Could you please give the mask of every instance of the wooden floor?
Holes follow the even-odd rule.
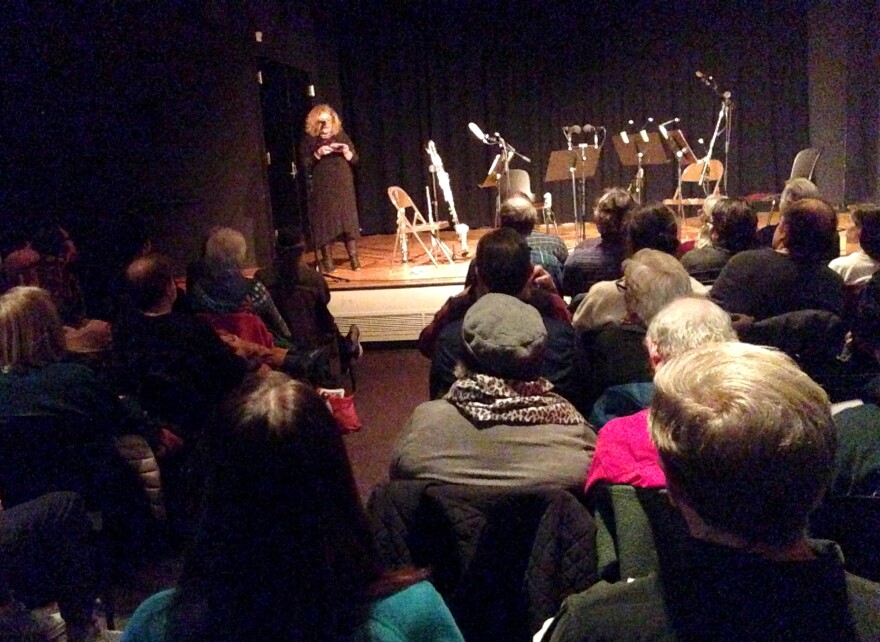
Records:
[[[441,238],[454,254],[454,264],[450,263],[438,253],[437,258],[439,265],[435,267],[417,241],[410,240],[409,263],[403,264],[399,249],[392,264],[392,258],[395,248],[395,235],[375,235],[362,237],[358,243],[360,261],[363,269],[356,272],[351,270],[343,243],[335,243],[334,258],[338,269],[326,277],[331,289],[336,290],[462,284],[479,239],[494,228],[488,227],[469,231],[467,240],[471,255],[462,257],[457,235],[452,230],[445,230],[440,233]],[[565,223],[558,226],[559,235],[570,249],[578,244],[575,223]],[[692,240],[698,235],[699,219],[695,217],[685,218],[681,236],[682,240]],[[593,238],[599,236],[594,223],[586,223],[584,238]],[[767,214],[760,214],[760,226],[766,224]],[[315,257],[310,252],[306,258],[314,265]],[[542,224],[537,230],[546,231]],[[429,237],[423,233],[426,243]]]
[[[362,271],[351,271],[343,243],[336,243],[334,247],[334,259],[338,269],[326,277],[331,289],[336,290],[462,284],[479,239],[494,229],[487,227],[469,231],[467,239],[471,255],[462,257],[457,235],[451,230],[443,230],[439,235],[453,253],[455,263],[451,264],[437,252],[438,266],[434,266],[418,242],[411,240],[409,262],[404,265],[398,248],[392,264],[392,256],[395,252],[395,234],[363,236],[358,243]],[[575,223],[565,223],[558,226],[559,235],[570,249],[578,244]],[[699,230],[699,220],[697,216],[686,218],[681,235],[683,241],[695,239]],[[845,245],[844,232],[849,223],[849,213],[841,213],[838,220],[842,246],[847,254],[854,250],[855,246]],[[772,223],[778,222],[778,213],[759,213],[759,227],[766,225],[769,219]],[[584,238],[597,238],[598,233],[593,223],[586,223]],[[316,258],[310,252],[306,258],[313,266]],[[542,232],[546,229],[542,225],[537,229]],[[428,235],[423,235],[427,243]]]

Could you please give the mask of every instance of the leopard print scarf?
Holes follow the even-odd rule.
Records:
[[[464,416],[479,428],[484,428],[499,424],[512,425],[531,425],[550,424],[569,425],[586,424],[586,420],[566,399],[551,391],[553,384],[544,378],[528,381],[507,380],[484,374],[468,373],[457,379],[444,398],[454,405]]]

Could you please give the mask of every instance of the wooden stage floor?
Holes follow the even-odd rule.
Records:
[[[441,254],[437,254],[438,268],[433,265],[418,242],[413,239],[409,241],[409,263],[403,264],[399,248],[392,264],[396,235],[375,235],[362,237],[358,244],[360,260],[363,269],[356,272],[350,269],[348,258],[342,243],[335,243],[334,258],[338,269],[326,277],[331,290],[345,290],[366,288],[413,287],[463,284],[470,261],[473,257],[478,240],[493,229],[488,227],[469,231],[467,239],[471,254],[467,257],[461,257],[457,234],[450,230],[441,231],[440,236],[454,254],[454,264],[450,264]],[[559,235],[571,250],[577,243],[577,236],[574,222],[558,225]],[[699,227],[698,217],[687,218],[682,236],[683,240],[696,238]],[[585,239],[599,236],[593,223],[586,223]],[[314,265],[314,253],[306,257]],[[429,236],[423,233],[423,238],[427,244]],[[542,232],[546,229],[542,225],[537,229]]]

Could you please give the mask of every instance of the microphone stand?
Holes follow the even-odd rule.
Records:
[[[582,143],[578,145],[581,167],[581,171],[579,179],[579,199],[580,209],[575,218],[576,222],[576,240],[579,242],[585,240],[585,227],[587,211],[586,210],[586,194],[584,169],[586,161],[586,151],[588,144]]]
[[[518,156],[526,162],[530,163],[531,159],[516,151],[514,147],[508,144],[498,132],[494,132],[493,136],[486,136],[485,141],[489,144],[496,144],[500,146],[503,159],[504,179],[506,183],[506,192],[509,196],[510,190],[510,185],[509,168],[510,162],[514,156]],[[496,211],[496,216],[495,227],[499,226],[498,214],[500,211],[500,186],[499,189],[499,198]]]
[[[699,185],[703,187],[708,195],[705,184],[709,171],[709,164],[712,159],[715,144],[718,137],[721,132],[722,122],[725,126],[725,165],[722,178],[724,186],[725,195],[727,191],[727,168],[730,140],[730,110],[732,103],[730,96],[730,92],[725,92],[722,96],[722,102],[715,128],[707,152],[699,181]]]
[[[576,172],[577,162],[577,157],[573,152],[571,156],[572,161],[569,170],[571,181],[573,209],[576,231],[580,231],[579,219],[580,211],[578,205],[579,202],[577,192]],[[563,131],[566,138],[568,150],[574,152],[572,144],[572,136],[570,131]]]

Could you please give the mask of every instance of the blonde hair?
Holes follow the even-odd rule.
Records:
[[[65,338],[62,323],[57,310],[48,292],[40,288],[27,286],[18,286],[0,296],[0,365],[5,373],[11,370],[45,366],[60,360],[65,352]]]
[[[331,118],[331,136],[335,136],[341,131],[342,127],[341,119],[333,108],[326,104],[319,104],[310,110],[306,118],[305,131],[311,136],[316,137],[320,135],[321,125],[318,119],[324,114],[328,114]]]
[[[680,491],[684,501],[709,525],[753,543],[790,544],[803,534],[809,513],[819,501],[832,472],[837,440],[827,394],[784,353],[745,343],[727,342],[695,348],[663,364],[654,376],[655,391],[649,414],[650,435],[658,450],[671,487]]]
[[[232,265],[238,267],[243,265],[247,251],[247,245],[243,234],[233,228],[221,227],[212,231],[205,244],[205,260],[212,264],[225,265]]]

